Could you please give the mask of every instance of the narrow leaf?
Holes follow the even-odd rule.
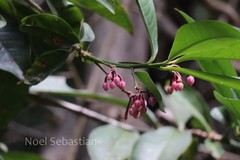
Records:
[[[147,29],[148,37],[150,42],[152,53],[151,51],[151,56],[148,62],[153,62],[158,52],[158,37],[157,22],[156,13],[154,5],[153,0],[137,0],[138,5],[142,15],[146,29]]]
[[[240,79],[236,77],[231,77],[222,75],[218,75],[216,74],[203,72],[189,69],[184,68],[170,67],[166,67],[168,68],[163,68],[163,70],[170,71],[176,71],[189,75],[191,75],[198,78],[214,83],[227,86],[234,89],[240,90],[240,84],[239,86],[240,80]]]
[[[135,74],[138,78],[145,86],[153,95],[156,99],[159,105],[160,109],[160,110],[164,112],[164,107],[161,94],[160,93],[158,89],[152,80],[150,76],[147,72],[143,71],[137,71],[133,73],[135,73]]]
[[[114,1],[112,0],[97,0],[97,2],[98,2],[108,9],[112,14],[115,14],[114,3]]]
[[[191,23],[195,22],[195,20],[187,14],[184,12],[176,8],[174,9],[185,19],[187,23]]]
[[[234,56],[230,51],[227,55],[225,52],[227,50],[224,48],[228,48],[230,44],[235,45],[232,47],[238,48],[238,42],[240,38],[240,32],[232,26],[224,23],[223,22],[213,21],[207,20],[209,21],[199,21],[188,24],[183,25],[178,31],[175,38],[172,48],[169,55],[168,60],[172,60],[178,57],[194,52],[194,46],[196,51],[197,48],[198,49],[205,51],[198,57],[204,58],[204,55],[207,53],[206,57],[214,59],[215,58],[224,58],[228,57],[228,59],[232,59],[237,57],[238,56]],[[217,49],[222,46],[223,46],[224,52],[213,55],[211,52]],[[204,50],[203,48],[200,49],[200,45],[202,47],[204,46]],[[218,45],[213,44],[216,42]],[[195,56],[198,56],[196,53]],[[222,55],[226,54],[226,56]],[[223,44],[228,43],[225,45]]]
[[[235,119],[235,120],[239,120],[240,118],[240,100],[238,99],[227,98],[222,96],[222,95],[215,91],[214,90],[214,95],[217,100],[221,103],[225,105],[226,107],[231,113]]]
[[[106,8],[102,5],[100,4],[95,0],[69,0],[73,3],[80,7],[81,7],[85,8],[91,11],[93,11],[99,14],[109,20],[120,26],[126,30],[130,33],[133,34],[133,27],[131,22],[126,12],[122,6],[121,5],[119,1],[120,0],[114,0],[115,9],[115,13],[114,15]]]
[[[134,149],[132,153],[131,160],[149,160],[149,156],[151,160],[175,160],[179,158],[181,154],[185,153],[184,152],[188,147],[191,143],[192,139],[192,136],[190,131],[185,131],[181,132],[172,127],[163,127],[155,131],[149,132],[148,132],[142,135],[135,145]]]
[[[40,57],[39,57],[35,60],[31,67],[27,70],[25,74],[25,78],[24,82],[27,84],[35,85],[43,80],[49,75],[54,72],[63,65],[68,57],[69,53],[68,51],[64,50],[54,50],[43,53]]]
[[[92,131],[89,137],[90,140],[95,142],[95,144],[87,146],[88,152],[92,160],[101,160],[105,159],[109,160],[118,158],[119,159],[123,160],[124,159],[128,159],[130,156],[134,145],[138,138],[139,138],[139,134],[135,132],[130,132],[120,128],[116,127],[117,126],[105,125],[107,126],[103,126],[99,127]]]

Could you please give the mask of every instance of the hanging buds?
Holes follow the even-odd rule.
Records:
[[[171,79],[171,83],[169,87],[168,85],[167,92],[169,94],[171,94],[175,91],[173,90],[178,91],[182,91],[184,87],[184,85],[182,81],[182,78],[179,72],[177,72],[173,71],[173,78]],[[191,87],[194,84],[195,80],[195,78],[194,77],[190,75],[190,76],[187,77],[187,82]]]
[[[194,84],[195,80],[195,78],[194,77],[190,75],[190,76],[187,77],[187,83],[191,86]]]
[[[117,86],[122,90],[124,90],[126,86],[126,84],[122,77],[112,68],[110,72],[106,75],[104,81],[103,86],[102,86],[105,91],[108,91],[109,88],[112,89],[116,88],[114,87]]]

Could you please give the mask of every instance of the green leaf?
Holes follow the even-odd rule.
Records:
[[[80,9],[75,5],[74,5],[71,3],[66,3],[66,0],[48,0],[47,3],[53,14],[56,15],[62,18],[71,25],[71,26],[76,34],[80,33],[79,32],[80,26],[84,16]]]
[[[187,49],[181,52],[181,53],[183,56],[178,59],[176,63],[177,63],[189,60],[195,60],[208,59],[206,60],[215,59],[219,59],[240,60],[240,51],[239,53],[240,45],[240,37],[238,38],[233,38],[229,37],[231,38],[219,38],[207,40],[204,41],[194,45]]]
[[[112,14],[115,14],[114,4],[114,0],[95,0],[98,2],[108,9]]]
[[[120,98],[115,98],[110,95],[109,95],[102,93],[94,93],[87,91],[89,90],[84,90],[74,89],[68,86],[66,83],[67,80],[66,77],[56,76],[48,76],[45,80],[37,85],[31,87],[30,89],[30,93],[44,93],[58,95],[69,96],[80,97],[86,99],[92,99],[110,103],[126,107],[128,103],[127,101],[119,99]]]
[[[238,99],[227,98],[223,96],[216,91],[214,91],[214,95],[217,100],[221,103],[224,104],[231,113],[231,116],[232,114],[234,119],[235,117],[235,120],[239,120],[240,118],[240,100]]]
[[[0,28],[2,28],[6,26],[7,24],[7,23],[4,17],[0,14]]]
[[[185,19],[187,23],[191,23],[195,22],[195,20],[187,14],[184,12],[176,8],[174,9]]]
[[[159,129],[158,130],[145,133],[142,135],[135,145],[135,146],[132,153],[131,160],[149,160],[149,156],[151,160],[175,160],[179,158],[181,154],[185,153],[184,152],[188,147],[191,143],[192,139],[192,136],[190,131],[186,131],[180,132],[174,128],[172,127],[163,127]]]
[[[106,8],[100,4],[95,0],[87,0],[89,1],[83,0],[69,0],[78,6],[81,7],[88,9],[88,10],[93,11],[99,14],[109,20],[122,27],[130,33],[132,34],[133,32],[133,27],[131,22],[126,12],[118,0],[114,0],[115,9],[115,13],[114,15]]]
[[[59,17],[43,13],[45,14],[40,14],[29,16],[26,17],[22,19],[20,27],[21,30],[30,34],[32,34],[40,36],[46,39],[43,40],[49,43],[57,45],[62,45],[68,42],[72,45],[72,44],[79,43],[79,40],[77,36],[73,31],[70,25],[60,18]]]
[[[28,86],[22,84],[20,85],[17,84],[18,80],[19,81],[16,77],[9,73],[4,71],[0,70],[0,93],[1,97],[0,104],[1,109],[0,110],[0,118],[1,116],[0,123],[0,130],[1,130],[6,127],[6,126],[22,109],[23,108],[27,98],[28,92]]]
[[[0,10],[4,11],[3,12],[8,14],[16,18],[16,10],[13,5],[12,2],[13,1],[5,0],[0,0]]]
[[[153,0],[137,0],[138,5],[142,15],[146,29],[147,29],[148,37],[150,42],[152,53],[151,51],[151,56],[148,62],[150,63],[153,62],[158,52],[158,37],[157,22],[156,13],[154,5]]]
[[[240,90],[240,85],[239,87],[240,79],[236,77],[230,77],[222,75],[213,74],[211,73],[207,73],[199,71],[184,68],[172,67],[168,67],[166,68],[162,68],[162,70],[169,71],[176,71],[189,75],[191,75],[198,78],[214,83],[227,86],[234,89]]]
[[[91,42],[95,39],[95,35],[93,31],[89,25],[87,23],[83,22],[82,23],[80,30],[80,35],[79,35],[81,43],[82,42]]]
[[[14,60],[10,54],[2,44],[0,41],[0,69],[11,73],[20,79],[24,79],[23,74],[23,72],[16,62]]]
[[[105,125],[107,126],[102,126],[97,128],[90,133],[89,140],[97,142],[93,145],[88,145],[87,147],[89,155],[92,160],[98,160],[109,159],[107,160],[115,159],[117,158],[122,160],[127,159],[131,156],[132,149],[135,143],[139,137],[139,134],[136,132],[130,132],[120,128],[116,127],[117,126]]]
[[[204,144],[206,147],[206,148],[215,159],[220,159],[224,153],[224,150],[220,142],[214,142],[208,139],[207,138],[204,142]]]
[[[201,107],[203,107],[202,104],[196,103],[197,99],[194,103],[192,99],[196,99],[195,95],[194,94],[190,95],[185,92],[187,91],[179,92],[175,92],[171,95],[170,96],[166,95],[162,90],[161,94],[162,92],[164,102],[166,105],[166,107],[170,109],[176,119],[178,126],[180,130],[184,130],[186,124],[191,117],[197,118],[196,119],[204,126],[205,130],[207,130],[209,133],[211,130],[211,128],[204,116],[203,117],[202,113],[195,107],[201,105]],[[188,100],[191,99],[190,101]]]
[[[138,78],[145,86],[153,95],[156,99],[159,105],[160,109],[160,110],[164,112],[164,107],[161,94],[160,93],[158,89],[152,80],[150,76],[147,72],[143,71],[137,71],[133,73],[135,73],[135,74]]]
[[[200,67],[204,72],[208,72],[209,73],[221,75],[228,76],[236,77],[238,76],[235,69],[234,68],[229,60],[200,60],[202,61],[198,61],[198,63]],[[236,90],[233,90],[233,89],[220,84],[212,84],[216,90],[224,96],[229,98],[233,98],[237,96],[240,97],[240,91]]]
[[[178,31],[175,38],[172,48],[169,55],[168,60],[172,60],[178,57],[183,56],[179,62],[184,60],[197,59],[221,59],[225,58],[230,59],[239,59],[240,56],[234,55],[232,52],[231,46],[238,50],[240,37],[240,32],[236,29],[230,25],[221,22],[213,21],[198,21],[192,23],[183,25]],[[226,49],[230,49],[231,52],[226,53]],[[238,51],[233,51],[236,55],[237,52]],[[199,49],[201,53],[197,51]],[[218,52],[216,55],[216,50]],[[214,52],[215,54],[211,53]]]
[[[46,77],[54,72],[62,66],[65,62],[69,55],[69,51],[63,50],[53,50],[44,53],[39,57],[35,60],[31,67],[26,71],[25,76],[24,83],[33,85],[37,84],[46,78]]]
[[[30,49],[26,40],[23,34],[19,32],[16,26],[15,25],[17,24],[8,23],[8,25],[0,30],[0,69],[9,72],[13,74],[20,79],[23,79],[23,72],[30,64]]]
[[[4,153],[3,156],[4,160],[16,160],[18,159],[21,160],[19,159],[24,160],[44,160],[44,159],[37,155],[32,153],[22,152],[11,152],[7,153]]]

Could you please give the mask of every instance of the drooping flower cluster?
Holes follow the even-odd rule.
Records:
[[[173,90],[178,91],[182,91],[184,87],[184,83],[183,85],[181,74],[178,72],[173,71],[173,79],[172,77],[171,82],[167,89],[167,93],[171,94],[175,91]],[[191,87],[194,84],[195,80],[195,78],[194,77],[190,75],[190,76],[187,77],[187,82]]]
[[[118,86],[121,90],[125,90],[124,89],[126,86],[126,84],[121,75],[120,75],[112,68],[110,72],[107,74],[106,75],[104,81],[103,86],[102,86],[105,91],[107,91],[110,89],[108,88],[113,89],[116,87],[114,86]]]
[[[138,118],[145,113],[146,113],[147,109],[147,105],[153,106],[157,103],[155,97],[151,96],[148,99],[148,101],[145,100],[142,93],[137,93],[139,94],[136,94],[131,97],[130,98],[130,102],[128,107],[125,113],[124,119],[126,120],[128,117],[128,113],[136,119]]]

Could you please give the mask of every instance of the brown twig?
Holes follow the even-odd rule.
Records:
[[[135,131],[140,130],[132,126],[118,121],[114,119],[98,113],[92,110],[86,108],[79,105],[75,104],[62,100],[54,98],[48,98],[42,97],[35,95],[30,95],[30,98],[33,100],[38,102],[42,104],[45,103],[45,104],[54,106],[63,108],[69,110],[79,113],[80,113],[90,118],[106,123],[118,126],[119,127],[123,128],[127,130]]]
[[[31,6],[37,10],[42,13],[44,13],[44,11],[38,4],[31,0],[27,0],[25,1],[31,5]]]

